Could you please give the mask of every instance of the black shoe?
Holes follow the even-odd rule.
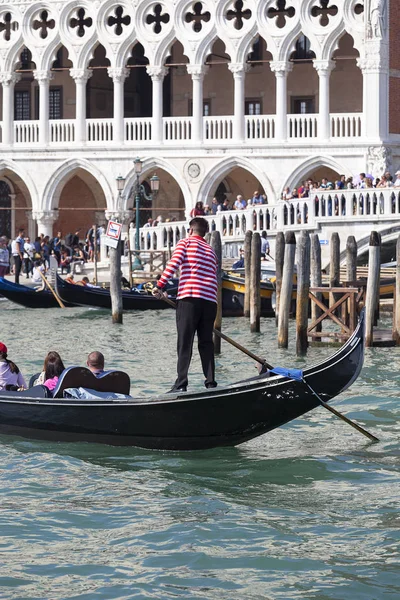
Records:
[[[205,386],[207,389],[216,388],[218,384],[214,380],[214,382],[205,383]]]
[[[187,390],[186,386],[181,386],[183,387],[176,388],[174,387],[170,389],[167,393],[175,393],[186,392]]]

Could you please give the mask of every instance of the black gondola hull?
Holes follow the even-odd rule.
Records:
[[[77,400],[18,397],[17,393],[1,393],[0,398],[0,433],[48,440],[69,441],[83,441],[166,450],[190,450],[237,445],[270,431],[298,417],[319,406],[319,402],[303,382],[280,376],[269,377],[262,376],[224,387],[197,393],[171,394],[152,399],[110,400]],[[363,327],[362,320],[352,338],[334,355],[320,364],[305,370],[304,375],[309,384],[326,402],[351,385],[361,370],[363,359]]]
[[[3,278],[0,278],[0,293],[7,299],[26,308],[58,308],[59,306],[57,300],[51,291],[46,289],[44,290],[37,291],[33,288],[11,282]],[[73,303],[68,302],[65,306],[73,306]]]

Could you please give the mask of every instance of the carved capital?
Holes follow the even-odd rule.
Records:
[[[82,82],[86,83],[92,76],[92,71],[87,69],[70,69],[70,74],[76,83],[81,82]]]
[[[242,77],[251,69],[251,65],[247,63],[229,63],[228,66],[229,70],[233,73],[234,77]]]
[[[39,223],[43,225],[52,225],[54,222],[58,217],[58,211],[52,210],[50,211],[32,211],[32,218]]]
[[[271,61],[270,64],[270,68],[272,72],[273,72],[277,75],[285,75],[292,71],[293,67],[293,63],[291,63],[287,61]]]
[[[14,86],[21,79],[21,75],[19,73],[9,72],[2,72],[4,73],[0,73],[0,81],[3,86]]]
[[[119,83],[123,83],[125,80],[129,75],[130,70],[128,68],[122,67],[108,67],[107,70],[108,75],[112,78],[113,82]]]
[[[50,71],[44,70],[34,70],[33,73],[34,78],[39,84],[45,84],[49,82],[53,79],[54,75],[54,73]]]
[[[335,67],[335,61],[331,60],[313,60],[313,65],[316,70],[320,75],[327,74],[331,73],[331,72]]]
[[[200,64],[198,65],[192,64],[188,64],[187,67],[187,71],[189,75],[191,75],[192,79],[195,80],[202,80],[209,70],[209,67],[205,65]]]
[[[162,81],[167,74],[168,73],[168,69],[162,66],[148,66],[147,65],[146,70],[149,76],[154,80]]]
[[[106,220],[110,220],[115,221],[122,224],[127,221],[131,219],[132,219],[132,211],[127,210],[127,211],[116,210],[114,211],[105,211],[105,216]]]

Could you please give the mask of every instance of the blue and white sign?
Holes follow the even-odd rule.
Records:
[[[108,223],[105,239],[105,244],[113,248],[117,248],[119,239],[120,239],[122,228],[122,224],[117,222],[111,221],[111,219]]]
[[[322,240],[321,238],[320,243],[320,245],[327,245],[329,244],[329,240]]]

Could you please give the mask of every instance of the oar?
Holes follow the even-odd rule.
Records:
[[[374,442],[378,442],[380,440],[331,406],[322,399],[307,381],[306,381],[304,377],[302,379],[303,383],[307,386],[323,407],[351,426]],[[262,365],[265,365],[268,369],[272,370],[274,367],[270,365],[263,359],[254,354],[253,353],[218,330],[214,329],[214,333],[235,347],[254,360]],[[165,296],[162,297],[167,303],[176,308],[176,303]]]
[[[44,282],[48,287],[56,299],[58,303],[61,308],[66,308],[61,299],[53,288],[50,283],[40,270],[41,269],[37,269],[40,275]]]
[[[247,349],[231,338],[227,336],[220,331],[214,328],[212,332],[225,341],[229,343],[257,362],[265,366],[269,369],[273,369],[273,366],[268,364],[265,360],[257,356]],[[171,300],[167,297],[163,295],[163,300],[176,309],[176,303]]]

